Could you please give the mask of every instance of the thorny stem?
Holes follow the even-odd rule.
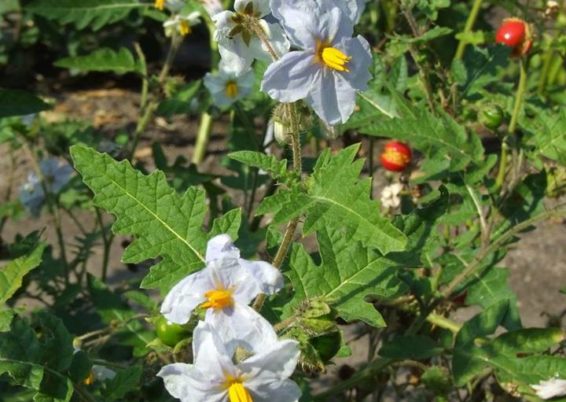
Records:
[[[111,232],[109,236],[105,229],[104,223],[102,218],[102,214],[99,208],[95,208],[96,215],[98,223],[99,224],[103,241],[103,257],[101,279],[104,283],[107,278],[107,273],[109,265],[110,251],[114,237],[114,236]]]
[[[293,156],[293,169],[300,179],[302,171],[300,135],[300,126],[298,118],[299,118],[296,104],[288,104],[288,115],[290,119],[291,140],[291,144]],[[299,222],[299,216],[290,221],[286,229],[281,243],[273,260],[272,265],[279,269],[282,265],[291,245],[297,227]],[[252,307],[257,311],[260,311],[265,301],[266,296],[264,294],[260,294],[256,299]]]
[[[252,16],[249,20],[249,26],[251,29],[265,46],[269,54],[270,54],[274,61],[278,60],[280,57],[274,49],[265,32],[259,23],[258,19]]]
[[[465,35],[471,32],[476,21],[482,4],[482,0],[475,0],[465,25],[464,30],[461,34]],[[462,59],[466,47],[468,43],[464,37],[462,37],[459,42],[454,58],[458,60]]]
[[[457,287],[471,276],[476,273],[476,271],[482,268],[482,263],[485,258],[500,248],[504,243],[517,234],[528,228],[529,226],[552,217],[561,217],[566,216],[566,208],[559,208],[544,212],[532,218],[518,224],[511,228],[490,244],[490,246],[479,252],[471,263],[466,268],[466,269],[456,276],[447,287],[442,290],[441,294],[443,298],[448,298]]]
[[[515,102],[511,119],[508,129],[508,135],[503,139],[501,153],[499,171],[496,180],[496,189],[501,189],[505,179],[507,167],[508,154],[509,148],[507,144],[507,140],[514,135],[517,127],[518,121],[522,107],[526,89],[527,79],[526,64],[522,58],[520,61],[520,77],[515,98]]]

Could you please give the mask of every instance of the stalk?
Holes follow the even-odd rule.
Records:
[[[469,15],[468,16],[463,33],[464,35],[471,32],[476,21],[482,4],[482,0],[475,0]],[[463,37],[459,42],[454,58],[458,60],[462,59],[465,49],[468,43]]]

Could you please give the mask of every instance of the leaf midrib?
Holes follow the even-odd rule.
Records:
[[[170,226],[155,213],[148,208],[133,195],[124,187],[112,178],[108,177],[110,181],[123,191],[126,195],[132,199],[144,209],[158,221],[170,232],[188,247],[195,256],[199,258],[202,262],[206,262],[205,261],[204,257],[187,241],[182,237]]]

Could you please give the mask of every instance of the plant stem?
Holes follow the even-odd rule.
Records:
[[[360,370],[348,379],[339,383],[327,390],[319,394],[312,396],[315,401],[325,402],[330,398],[337,395],[338,393],[349,389],[365,381],[396,361],[395,359],[382,358],[375,360],[367,366]]]
[[[195,147],[192,159],[192,163],[198,165],[202,163],[206,154],[206,149],[208,144],[212,126],[212,118],[210,114],[204,111],[201,115],[200,120]]]
[[[465,25],[464,30],[461,34],[467,34],[471,32],[476,21],[482,4],[482,0],[475,0]],[[463,37],[459,42],[454,58],[458,60],[462,59],[466,47],[468,43]]]
[[[566,216],[566,208],[560,208],[547,211],[518,224],[508,230],[490,244],[490,246],[480,251],[466,269],[459,274],[442,290],[441,294],[443,298],[448,298],[457,287],[471,276],[475,274],[477,270],[481,269],[481,264],[485,258],[500,248],[505,242],[530,226],[534,224],[552,217],[561,217]]]
[[[103,241],[103,257],[101,279],[105,283],[107,278],[107,273],[109,265],[110,252],[114,236],[111,232],[109,236],[106,231],[102,217],[102,214],[99,208],[95,208],[96,215],[100,228]]]
[[[438,327],[446,329],[450,331],[455,334],[459,332],[462,326],[459,324],[447,318],[433,312],[427,316],[426,320],[432,324]]]
[[[509,147],[507,143],[510,137],[514,135],[516,130],[523,103],[523,100],[525,95],[527,79],[526,64],[522,58],[520,61],[520,78],[515,97],[515,101],[511,119],[508,129],[508,133],[503,140],[501,152],[499,169],[495,185],[498,190],[502,188],[505,180]]]

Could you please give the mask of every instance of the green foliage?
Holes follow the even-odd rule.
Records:
[[[566,166],[566,112],[563,108],[556,113],[546,111],[542,111],[533,119],[526,122],[528,133],[527,143],[534,145],[536,154],[548,158],[561,164]]]
[[[406,236],[381,215],[378,203],[370,199],[370,180],[359,178],[363,164],[363,160],[353,161],[358,150],[358,146],[350,146],[333,157],[329,151],[323,152],[316,164],[311,180],[305,192],[295,189],[280,190],[275,196],[266,199],[263,205],[258,209],[257,213],[275,212],[274,223],[282,223],[302,214],[307,214],[303,229],[306,234],[331,226],[348,228],[353,241],[360,241],[369,247],[373,247],[384,253],[401,250],[406,244]]]
[[[42,100],[31,94],[25,91],[17,90],[0,89],[0,118],[15,116],[22,116],[37,113],[50,108],[50,106]]]
[[[71,380],[69,370],[72,366],[73,356],[72,338],[59,319],[43,312],[37,319],[35,330],[24,320],[18,316],[14,318],[9,332],[0,333],[0,374],[6,373],[14,383],[35,391],[34,401],[69,401],[73,393],[73,384]]]
[[[146,7],[151,3],[142,3],[137,0],[83,0],[79,1],[73,0],[36,0],[25,8],[33,12],[46,18],[54,20],[62,24],[73,24],[79,29],[90,28],[95,31],[106,25],[117,22],[125,18],[135,9]]]
[[[278,179],[284,178],[287,173],[287,160],[278,160],[275,156],[253,151],[238,151],[228,154],[229,158],[233,159],[249,166],[264,170],[270,174],[273,178]]]
[[[291,254],[290,263],[291,270],[288,274],[294,290],[294,297],[285,307],[288,314],[302,303],[307,305],[312,301],[321,301],[327,303],[335,309],[340,317],[347,321],[356,320],[362,320],[373,326],[380,327],[385,324],[380,314],[366,298],[370,297],[385,299],[400,295],[405,288],[396,277],[395,264],[386,258],[365,248],[358,242],[352,242],[352,233],[346,230],[328,228],[320,228],[317,232],[317,238],[320,249],[322,263],[318,266],[300,245],[295,246]]]
[[[96,205],[114,214],[118,218],[112,228],[115,233],[133,235],[137,238],[126,250],[123,256],[123,262],[136,263],[160,257],[161,260],[144,279],[142,286],[146,288],[158,288],[163,292],[167,291],[184,276],[203,267],[207,239],[221,233],[228,233],[236,240],[241,219],[239,210],[234,210],[215,220],[209,233],[202,230],[206,213],[205,196],[203,189],[191,187],[181,196],[167,184],[165,176],[160,170],[146,176],[133,169],[127,161],[117,162],[110,157],[83,146],[73,146],[71,152],[76,168],[83,177],[84,181],[95,194],[94,201]]]
[[[92,53],[87,55],[63,58],[54,63],[56,66],[76,70],[83,72],[96,71],[109,71],[118,74],[122,74],[134,72],[142,74],[143,68],[139,61],[135,59],[132,53],[127,48],[121,48],[117,51],[107,48],[103,48],[97,50]]]
[[[38,267],[41,262],[45,244],[38,244],[30,253],[24,256],[17,258],[10,262],[0,270],[0,305],[5,304],[22,285],[23,278],[32,270]]]

